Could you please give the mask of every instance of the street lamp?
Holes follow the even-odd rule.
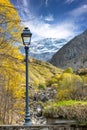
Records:
[[[24,125],[29,126],[30,124],[30,115],[29,106],[29,102],[28,89],[28,53],[29,47],[31,40],[32,33],[30,31],[26,26],[21,34],[22,40],[25,47],[26,60],[25,58],[26,62],[26,108],[25,117],[25,121]]]

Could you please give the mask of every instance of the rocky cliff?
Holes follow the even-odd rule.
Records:
[[[61,48],[58,52],[54,54],[51,60],[51,63],[56,66],[61,68],[65,68],[64,69],[68,67],[72,67],[75,71],[76,70],[80,68],[86,68],[87,66],[87,30],[81,34],[77,36]]]

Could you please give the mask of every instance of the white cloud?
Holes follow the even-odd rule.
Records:
[[[63,38],[69,40],[69,39],[75,37],[73,36],[77,35],[78,32],[77,32],[79,24],[78,27],[73,21],[73,19],[71,19],[71,22],[68,18],[65,22],[64,20],[62,21],[60,22],[62,23],[53,24],[49,24],[45,22],[49,21],[47,22],[54,21],[54,18],[52,14],[50,14],[44,18],[42,15],[41,18],[38,18],[32,15],[28,12],[29,16],[30,21],[29,19],[28,21],[23,23],[24,25],[29,27],[30,28],[32,33],[33,33],[32,39],[33,41],[36,40],[43,38],[55,38],[59,39]],[[86,12],[87,8],[87,5],[83,5],[85,6],[82,6],[76,9],[73,10],[69,13],[72,17],[72,15],[74,16],[77,15],[75,16],[79,15],[78,16]],[[72,2],[75,0],[67,0],[67,2],[73,1]],[[45,1],[47,6],[48,3],[48,0]],[[27,1],[26,0],[22,0],[25,1],[25,5]]]
[[[49,15],[45,17],[45,21],[54,21],[53,15],[49,14],[51,15]]]
[[[84,14],[87,14],[87,4],[83,5],[71,11],[70,14],[71,15],[75,17],[78,17]]]
[[[38,40],[44,38],[54,38],[61,39],[63,38],[68,40],[76,35],[76,25],[75,27],[74,23],[70,22],[62,22],[59,24],[50,25],[50,24],[44,22],[37,19],[37,20],[35,19],[29,22],[24,22],[24,25],[29,27],[31,31],[33,34],[32,41]]]

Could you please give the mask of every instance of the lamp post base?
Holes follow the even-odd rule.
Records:
[[[29,115],[25,117],[25,121],[24,126],[30,126],[31,124],[30,116]]]

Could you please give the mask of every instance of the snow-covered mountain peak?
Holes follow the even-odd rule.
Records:
[[[44,39],[37,41],[32,42],[30,46],[30,56],[31,56],[37,59],[45,61],[49,61],[56,52],[67,42],[65,39],[61,39],[51,38],[47,38],[45,39]],[[23,54],[24,52],[24,50],[21,46],[20,49]]]

